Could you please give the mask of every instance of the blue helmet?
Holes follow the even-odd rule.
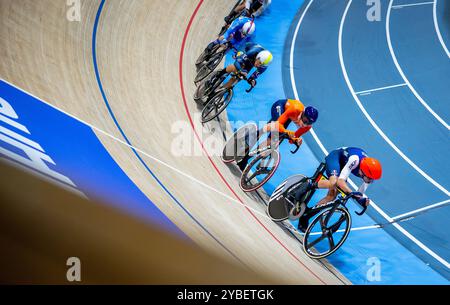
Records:
[[[319,113],[317,109],[311,106],[307,106],[304,111],[304,115],[307,119],[309,123],[309,125],[311,125],[317,121]]]

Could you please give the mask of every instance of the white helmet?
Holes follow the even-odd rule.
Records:
[[[256,26],[253,20],[246,22],[242,28],[242,34],[245,36],[249,36],[253,34],[255,32]]]
[[[269,66],[273,59],[273,57],[272,53],[266,50],[259,52],[256,58],[256,59],[260,61],[263,66]]]

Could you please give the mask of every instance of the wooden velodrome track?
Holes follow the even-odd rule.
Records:
[[[202,127],[193,115],[197,110],[191,97],[193,93],[194,62],[202,49],[220,27],[224,15],[235,1],[206,0],[198,8],[199,0],[107,0],[99,20],[96,43],[98,68],[105,94],[118,123],[133,146],[168,164],[171,168],[142,154],[142,159],[160,180],[194,217],[243,262],[252,269],[272,277],[281,283],[302,284],[340,284],[349,282],[336,272],[331,272],[320,263],[307,258],[297,241],[264,215],[265,206],[239,190],[237,176],[217,157],[197,156],[174,157],[170,152],[175,134],[171,131],[173,122],[181,121],[190,127],[189,114],[198,133],[211,134],[207,127]],[[0,77],[119,139],[125,140],[108,111],[97,82],[93,62],[92,37],[100,0],[81,0],[81,22],[69,22],[66,18],[67,6],[65,0],[1,0],[0,5],[0,57]],[[231,260],[236,260],[230,255],[180,208],[157,183],[130,148],[99,132],[99,138],[115,160],[141,190],[178,226],[200,246]],[[192,180],[172,169],[174,168],[198,180]],[[204,186],[199,181],[212,187],[215,191]],[[193,141],[198,145],[197,139],[192,135]]]

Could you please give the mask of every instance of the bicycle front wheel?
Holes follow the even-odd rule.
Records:
[[[273,150],[269,155],[265,156],[261,154],[255,157],[247,166],[244,170],[241,177],[240,182],[241,189],[245,192],[249,192],[257,190],[270,180],[276,171],[279,165],[280,161],[280,155],[278,150]]]
[[[340,207],[338,207],[327,221],[331,209],[321,212],[311,223],[308,227],[304,235],[303,246],[305,253],[310,257],[314,259],[320,259],[328,257],[339,249],[343,244],[349,235],[351,227],[351,216],[347,209]]]
[[[224,89],[218,93],[207,103],[202,112],[201,117],[201,122],[206,123],[214,119],[220,115],[226,108],[231,101],[233,94],[233,89]]]

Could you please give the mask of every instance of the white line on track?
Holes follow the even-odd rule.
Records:
[[[403,8],[406,7],[418,6],[423,5],[432,4],[435,2],[423,2],[419,3],[406,4],[400,5],[393,5],[392,8],[397,9]]]
[[[394,0],[390,0],[390,1],[387,13],[386,22],[386,34],[388,46],[393,60],[395,65],[397,69],[404,81],[408,86],[417,99],[447,130],[450,130],[450,126],[432,109],[418,93],[407,78],[398,61],[392,45],[391,37],[390,32],[390,18],[392,9],[392,5]],[[429,2],[432,3],[434,2]]]
[[[375,229],[379,229],[382,228],[378,225],[374,225],[370,226],[367,226],[355,228],[353,228],[349,231],[353,232],[358,231],[362,231]],[[321,232],[314,232],[309,235],[320,235],[323,233]],[[346,232],[344,231],[346,230],[342,229],[335,232],[340,233]],[[304,235],[304,233],[300,232],[300,234]]]
[[[367,90],[356,92],[356,94],[361,95],[359,94],[364,94],[379,91],[394,88],[406,86],[408,85],[405,83],[401,84],[400,84],[389,86],[383,87]]]
[[[442,47],[449,58],[450,58],[450,52],[445,43],[441,34],[440,27],[439,29],[439,24],[437,18],[437,1],[439,0],[435,0],[433,6],[433,15],[434,23],[437,35]],[[445,0],[447,1],[449,0]]]
[[[430,205],[426,206],[422,208],[411,211],[394,217],[392,218],[395,220],[420,213],[430,210],[442,207],[450,204],[450,200],[446,200]]]
[[[397,223],[394,223],[393,226],[397,229],[404,235],[423,250],[442,264],[447,268],[450,268],[450,264],[445,260],[430,249],[407,231]],[[295,82],[293,59],[295,44],[301,24],[310,6],[314,0],[310,0],[304,12],[300,19],[294,34],[291,46],[291,57],[290,61],[291,77],[291,83],[294,93],[296,99],[299,99],[299,97]],[[339,33],[339,48],[342,52],[342,33],[344,22],[351,4],[353,0],[350,0],[347,6],[343,16],[341,22]],[[389,222],[395,221],[389,216],[379,207],[372,200],[371,206],[384,218]],[[322,143],[313,129],[311,129],[312,135],[319,146],[325,155],[328,155],[328,152]],[[349,82],[350,87],[355,100],[358,100],[358,98],[354,91]],[[358,189],[356,185],[353,181],[349,179],[350,184],[354,189]],[[348,75],[347,78],[348,81]]]
[[[450,200],[446,200],[446,201],[439,202],[419,209],[402,214],[392,218],[395,221],[408,216],[413,216],[429,210],[436,209],[450,204]],[[361,231],[375,229],[381,229],[386,224],[376,224],[374,225],[366,226],[362,227],[352,228],[351,231]],[[318,232],[310,235],[318,235],[322,233]],[[341,233],[345,231],[346,230],[338,230],[337,232]]]

